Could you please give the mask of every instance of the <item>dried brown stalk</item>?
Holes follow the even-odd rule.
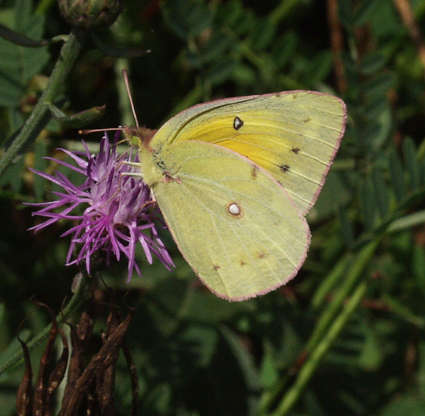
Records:
[[[70,359],[68,342],[62,330],[58,327],[54,314],[46,305],[41,305],[47,308],[52,317],[52,325],[46,347],[41,359],[39,372],[35,392],[32,386],[32,372],[29,352],[24,342],[20,341],[24,352],[25,366],[24,376],[19,388],[16,403],[18,416],[50,416],[54,394],[64,377],[69,359],[67,384],[65,388],[60,416],[68,416],[82,414],[112,416],[116,414],[114,404],[115,372],[120,350],[123,349],[129,370],[131,381],[133,398],[132,415],[137,415],[137,402],[138,388],[137,373],[128,348],[124,341],[124,338],[132,318],[131,311],[123,320],[117,307],[112,306],[106,322],[106,331],[101,335],[102,345],[94,355],[91,350],[92,346],[98,343],[99,337],[93,334],[93,324],[94,320],[89,312],[83,312],[77,325],[70,325],[70,333],[72,352]],[[54,354],[54,345],[58,332],[62,340],[63,348],[61,356],[56,360]],[[93,298],[93,303],[99,306]]]
[[[18,341],[19,341],[23,350],[24,359],[25,365],[25,369],[24,376],[21,383],[18,389],[16,401],[17,416],[27,416],[31,415],[33,403],[32,371],[30,357],[28,349],[25,343],[18,337]]]
[[[419,57],[425,69],[425,46],[423,38],[421,33],[419,27],[416,22],[414,16],[411,6],[408,0],[394,0],[394,3],[400,15],[402,20],[408,31],[412,39],[415,43],[418,51]]]
[[[338,12],[338,0],[328,0],[327,3],[328,20],[330,28],[330,35],[331,45],[333,56],[334,68],[337,84],[338,90],[341,94],[346,90],[347,86],[342,58],[343,44],[344,43],[343,38],[341,25],[339,21]]]

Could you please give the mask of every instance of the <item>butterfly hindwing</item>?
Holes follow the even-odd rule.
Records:
[[[286,192],[268,173],[249,160],[228,149],[213,144],[189,140],[171,144],[162,149],[160,156],[162,165],[166,170],[168,178],[152,185],[153,192],[171,232],[182,254],[204,283],[218,296],[231,300],[241,300],[265,293],[285,283],[295,275],[305,260],[310,240],[310,232],[305,219]]]

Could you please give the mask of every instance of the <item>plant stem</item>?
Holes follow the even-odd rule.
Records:
[[[336,293],[334,298],[322,314],[311,336],[305,351],[309,352],[314,348],[327,329],[329,325],[335,318],[341,306],[357,282],[362,276],[362,272],[372,257],[382,238],[378,237],[363,248],[357,256],[354,263],[350,269],[342,286]]]
[[[347,253],[341,258],[330,272],[321,282],[312,299],[311,305],[313,309],[318,310],[324,301],[326,296],[339,281],[352,259],[352,255]],[[270,389],[264,391],[261,398],[259,408],[260,410],[260,414],[265,414],[268,407],[284,389],[291,377],[290,372],[288,372],[280,378],[279,382]],[[306,352],[308,347],[304,348]]]
[[[311,378],[320,362],[320,361],[331,346],[333,342],[341,332],[348,320],[359,304],[366,291],[367,287],[366,281],[364,281],[359,284],[343,309],[332,325],[327,333],[317,345],[302,368],[294,384],[286,394],[276,410],[273,414],[273,416],[284,416],[289,412],[300,396],[304,388]]]
[[[64,322],[73,314],[80,309],[80,308],[85,302],[90,293],[89,287],[92,279],[87,276],[84,276],[80,283],[78,288],[73,295],[67,305],[57,317],[57,323],[60,324]],[[23,355],[22,350],[20,347],[8,360],[0,369],[0,375],[7,371],[23,363]],[[38,334],[34,337],[26,344],[29,350],[38,345],[41,341],[47,337],[51,329],[52,324],[49,324]]]
[[[51,116],[48,104],[52,103],[60,90],[63,86],[82,47],[82,37],[81,33],[71,32],[61,50],[59,56],[49,79],[47,86],[33,110],[31,114],[23,125],[20,131],[0,159],[0,175],[4,172],[9,165],[24,146],[30,142],[35,140],[39,134],[51,118]]]
[[[310,359],[316,353],[316,349],[319,348],[323,341],[329,334],[335,324],[343,304],[352,290],[363,275],[363,271],[375,252],[383,236],[379,236],[364,247],[356,256],[354,262],[350,267],[349,271],[341,286],[334,297],[331,302],[322,313],[308,342],[304,351]],[[272,390],[264,393],[261,402],[260,407],[262,414],[266,413],[266,410],[285,387],[289,379],[288,373],[283,376]],[[334,274],[338,273],[339,279],[341,279],[340,273],[344,272],[347,262],[344,257],[330,273],[325,280],[329,279],[334,280],[335,278]],[[283,401],[287,400],[285,394]],[[289,390],[293,391],[294,386]],[[304,368],[303,366],[300,375]],[[328,328],[332,325],[331,329]]]
[[[352,259],[352,255],[346,254],[337,263],[330,273],[322,281],[320,285],[315,292],[311,302],[312,309],[318,309],[324,302],[326,297],[329,293],[339,281],[340,277],[342,276],[346,269],[349,263]]]

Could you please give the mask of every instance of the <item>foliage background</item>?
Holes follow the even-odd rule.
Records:
[[[141,414],[151,415],[255,415],[273,409],[294,387],[311,334],[343,287],[362,247],[370,241],[379,241],[357,280],[367,282],[366,294],[317,368],[310,374],[311,380],[290,413],[296,415],[422,415],[425,404],[425,230],[424,226],[425,142],[425,49],[420,38],[412,40],[410,23],[403,20],[396,5],[409,5],[420,31],[425,25],[425,1],[339,0],[338,14],[331,18],[329,12],[336,1],[318,2],[312,0],[269,2],[243,1],[170,0],[166,2],[128,0],[119,21],[86,44],[58,100],[67,115],[98,105],[107,104],[105,116],[88,126],[100,128],[132,123],[119,69],[129,67],[136,109],[143,124],[154,129],[177,111],[199,102],[216,98],[294,89],[311,89],[335,93],[347,101],[349,116],[346,137],[318,202],[309,217],[313,238],[309,256],[299,275],[287,286],[261,298],[236,304],[222,301],[203,288],[167,237],[177,268],[170,274],[157,263],[151,266],[143,263],[143,275],[126,284],[126,266],[112,267],[103,278],[137,309],[128,334],[141,386]],[[54,154],[58,146],[79,147],[80,138],[75,130],[53,120],[0,178],[0,324],[0,363],[6,361],[23,327],[26,335],[38,333],[50,320],[31,300],[37,298],[59,311],[70,294],[71,281],[78,269],[63,267],[68,241],[57,236],[67,227],[64,223],[35,235],[26,231],[34,222],[29,209],[22,206],[23,201],[50,200],[48,183],[28,172],[30,166],[51,172],[57,167],[41,157]],[[0,142],[3,148],[18,130],[39,97],[58,54],[59,44],[41,48],[23,48],[0,38]],[[0,23],[37,40],[70,32],[53,1],[8,0],[0,2]],[[13,415],[16,389],[22,376],[22,368],[0,375],[0,414]],[[129,377],[123,365],[117,369],[116,406],[121,415],[129,414],[130,398]],[[152,51],[139,57],[114,57],[117,51],[124,55],[129,47]],[[33,350],[33,363],[37,363],[42,349]],[[100,138],[94,135],[84,138],[96,144]],[[319,340],[326,336],[327,327],[319,335]],[[343,308],[333,314],[336,320]]]

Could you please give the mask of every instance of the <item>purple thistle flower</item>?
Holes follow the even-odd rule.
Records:
[[[119,262],[122,253],[128,258],[128,281],[135,269],[140,276],[140,269],[135,260],[135,249],[139,241],[149,263],[151,264],[155,254],[168,270],[175,266],[154,225],[159,216],[157,208],[153,206],[150,190],[141,178],[127,175],[134,170],[127,162],[132,160],[128,153],[117,155],[115,145],[111,146],[106,133],[100,144],[100,152],[96,155],[91,155],[84,141],[85,152],[72,152],[65,149],[59,149],[73,159],[76,165],[52,158],[46,157],[79,173],[86,177],[82,185],[75,185],[61,173],[57,171],[54,176],[32,169],[33,172],[63,188],[64,192],[52,192],[58,199],[48,202],[26,204],[41,208],[32,214],[48,219],[29,229],[38,231],[62,219],[76,221],[75,225],[62,234],[61,237],[72,235],[66,259],[66,265],[79,264],[85,261],[87,271],[90,275],[91,257],[100,250],[104,253],[108,264],[112,255]],[[81,205],[86,206],[82,215],[73,214],[74,210]],[[78,254],[73,255],[79,247]]]

